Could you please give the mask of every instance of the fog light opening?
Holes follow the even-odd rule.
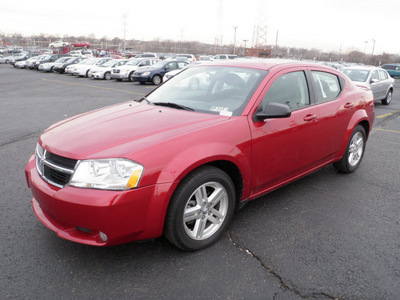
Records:
[[[103,242],[107,242],[108,238],[106,234],[102,232],[99,232],[100,237]]]

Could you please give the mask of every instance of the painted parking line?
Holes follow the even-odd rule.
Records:
[[[396,111],[391,112],[383,115],[377,116],[375,118],[379,119],[387,117],[400,112],[400,110],[396,110]]]
[[[373,130],[380,131],[395,133],[400,134],[400,131],[398,130],[393,130],[381,128],[375,128],[374,126]]]
[[[87,87],[93,88],[106,90],[124,93],[131,94],[139,95],[142,96],[146,94],[142,93],[141,93],[123,90],[112,88],[102,87],[85,84],[68,82],[65,81],[48,79],[43,78],[42,80],[45,81],[53,82],[71,85]]]

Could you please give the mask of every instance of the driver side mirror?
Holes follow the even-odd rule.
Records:
[[[254,120],[255,121],[259,121],[272,118],[287,118],[291,116],[291,110],[289,106],[285,104],[271,102],[266,105],[265,109],[262,109],[262,106],[259,107],[255,115]]]
[[[371,79],[370,83],[373,84],[379,82],[379,80],[377,79]]]

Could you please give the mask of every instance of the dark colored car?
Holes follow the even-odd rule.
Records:
[[[162,81],[163,76],[168,72],[173,70],[185,68],[189,63],[185,61],[173,60],[168,61],[161,61],[147,68],[142,68],[134,72],[131,78],[133,82],[138,82],[142,84],[149,82],[153,83],[155,85],[159,85]]]
[[[400,77],[400,64],[385,64],[381,66],[381,68],[385,69],[391,77],[395,78],[396,77]]]
[[[237,207],[298,179],[332,163],[339,172],[352,173],[360,166],[374,119],[374,101],[372,91],[358,88],[341,72],[325,66],[302,62],[267,60],[226,60],[210,65],[200,65],[185,69],[141,99],[118,104],[64,120],[48,128],[39,138],[35,153],[30,159],[25,169],[27,182],[33,194],[32,203],[35,214],[42,223],[63,238],[88,245],[109,246],[137,240],[157,238],[163,234],[176,246],[186,250],[199,250],[212,244],[224,233]]]
[[[56,72],[60,72],[58,73],[63,74],[65,72],[65,68],[70,65],[79,63],[81,61],[85,58],[83,57],[72,57],[61,65],[55,66],[54,65],[53,71]]]
[[[51,62],[55,62],[57,60],[62,57],[68,56],[70,55],[62,54],[50,54],[52,55],[47,55],[40,60],[33,63],[32,69],[34,69],[38,70],[40,64]]]

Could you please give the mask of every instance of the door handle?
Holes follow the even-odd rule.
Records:
[[[344,106],[344,108],[350,108],[354,106],[354,103],[346,103]]]
[[[311,121],[317,118],[318,116],[315,114],[309,114],[305,116],[303,120],[306,121]]]

